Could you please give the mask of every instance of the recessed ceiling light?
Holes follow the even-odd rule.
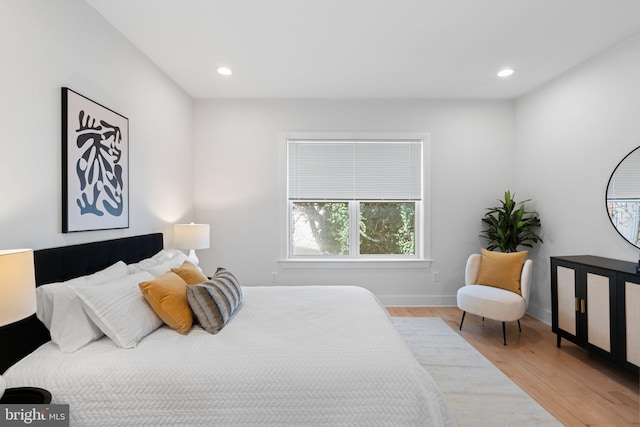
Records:
[[[232,74],[232,70],[230,68],[226,67],[219,67],[217,70],[218,73],[225,76],[228,76]]]
[[[498,77],[505,78],[510,76],[514,74],[514,70],[510,68],[506,68],[501,70],[497,73],[497,75]]]

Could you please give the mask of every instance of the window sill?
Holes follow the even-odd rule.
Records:
[[[333,268],[352,269],[430,269],[433,259],[388,259],[384,260],[374,259],[349,259],[345,260],[327,259],[294,259],[292,260],[279,260],[278,263],[282,268],[301,269],[324,269]]]

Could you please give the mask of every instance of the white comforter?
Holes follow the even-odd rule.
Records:
[[[388,316],[371,292],[357,287],[306,287],[244,287],[243,305],[237,314],[219,334],[211,335],[196,325],[186,337],[164,327],[144,338],[135,349],[119,349],[106,337],[70,354],[61,353],[53,343],[47,343],[5,372],[7,387],[28,386],[42,387],[51,391],[55,403],[70,403],[71,425],[180,425],[253,426],[360,425],[443,426],[455,424],[437,387],[395,330]]]

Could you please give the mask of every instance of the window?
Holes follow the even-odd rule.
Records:
[[[423,139],[343,139],[291,138],[286,140],[287,152],[287,207],[288,259],[420,259],[424,257],[421,227],[424,223],[423,153],[425,148]]]

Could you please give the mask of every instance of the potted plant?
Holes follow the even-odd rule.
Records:
[[[508,189],[504,195],[504,200],[499,200],[500,206],[488,208],[482,220],[486,227],[481,233],[480,236],[488,240],[487,249],[492,250],[498,249],[502,252],[516,252],[519,246],[523,246],[532,248],[534,244],[543,242],[542,238],[535,231],[540,228],[541,224],[538,214],[534,211],[527,211],[524,204],[531,200],[529,199],[519,202],[515,201],[515,192],[512,196]]]

